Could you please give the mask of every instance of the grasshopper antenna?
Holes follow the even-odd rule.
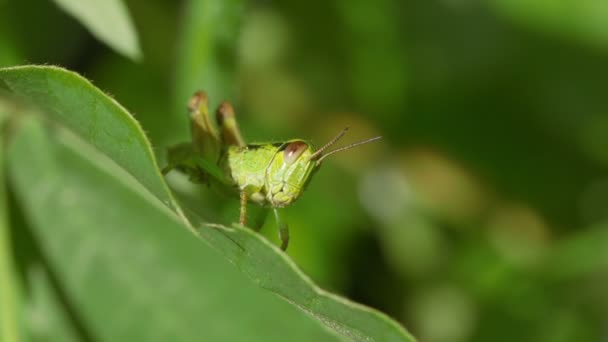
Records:
[[[383,136],[378,136],[371,138],[367,139],[347,145],[331,151],[321,156],[317,161],[317,165],[319,165],[322,161],[324,159],[329,156],[338,152],[346,150],[365,144],[370,143],[374,141],[380,140]]]
[[[322,147],[313,153],[309,158],[309,160],[314,160],[320,157],[322,157],[322,153],[328,148],[335,144],[338,140],[342,138],[349,129],[348,125],[336,136],[326,144]]]

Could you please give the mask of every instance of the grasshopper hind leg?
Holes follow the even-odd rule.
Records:
[[[242,136],[239,129],[238,124],[235,117],[235,113],[232,105],[228,102],[221,103],[216,112],[216,117],[218,124],[220,127],[220,136],[222,144],[226,146],[231,145],[242,146],[246,145]]]
[[[209,117],[208,108],[208,101],[206,93],[202,91],[197,91],[191,98],[188,104],[193,148],[198,153],[203,157],[214,162],[219,158],[220,148],[220,142],[217,131],[213,126]]]
[[[244,226],[248,225],[247,224],[247,218],[248,214],[253,219],[248,221],[250,221],[251,228],[255,231],[260,231],[265,222],[268,215],[269,209],[267,208],[260,208],[256,210],[256,208],[251,208],[247,208],[249,197],[246,192],[240,192],[240,212],[239,223]],[[253,211],[249,210],[253,209]]]

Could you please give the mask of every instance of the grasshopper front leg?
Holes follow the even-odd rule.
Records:
[[[288,226],[281,218],[277,209],[275,208],[273,209],[276,221],[279,234],[279,237],[281,241],[281,246],[280,248],[284,251],[287,249],[289,241],[289,231]]]
[[[253,216],[253,222],[250,222],[250,227],[255,231],[259,231],[262,227],[265,221],[268,214],[269,210],[268,208],[259,208],[258,210],[254,210],[252,214]],[[240,214],[239,223],[244,226],[247,224],[247,219],[248,211],[247,206],[249,198],[246,191],[240,191]]]
[[[240,194],[240,217],[239,222],[242,226],[246,226],[247,205],[248,197],[246,192],[242,191]]]

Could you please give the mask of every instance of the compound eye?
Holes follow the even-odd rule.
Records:
[[[289,143],[283,151],[284,155],[284,162],[286,165],[290,165],[294,163],[302,154],[308,147],[306,143],[299,141]]]

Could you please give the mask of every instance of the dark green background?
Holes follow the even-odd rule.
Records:
[[[200,82],[196,87],[210,91],[214,105],[226,98],[235,105],[243,134],[248,141],[282,140],[299,137],[321,145],[346,125],[352,126],[345,142],[381,134],[383,141],[329,158],[299,202],[284,211],[291,228],[290,257],[321,286],[381,310],[399,320],[422,341],[487,341],[491,340],[568,341],[597,340],[606,334],[608,261],[608,95],[608,10],[603,0],[568,2],[487,0],[377,1],[249,1],[239,27],[232,18],[215,18],[209,23],[186,19],[197,5],[171,1],[127,0],[143,48],[143,61],[135,63],[111,51],[49,1],[37,0],[0,0],[0,66],[53,63],[78,72],[126,106],[142,124],[162,162],[167,145],[188,139],[184,96],[196,90],[182,80],[191,71],[185,62],[197,63],[196,55],[187,56],[196,40],[183,34],[192,22],[231,34],[218,49],[222,65],[215,66],[227,86]],[[204,189],[193,189],[181,179],[169,179],[189,208],[212,221],[228,223],[238,218],[237,201],[222,199]],[[277,241],[274,225],[270,220],[262,233]]]

